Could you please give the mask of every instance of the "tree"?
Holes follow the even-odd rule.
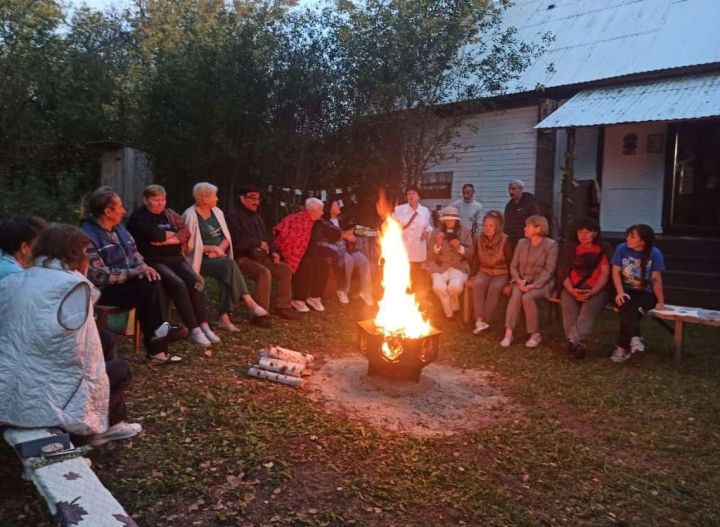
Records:
[[[356,147],[358,136],[373,139],[364,143],[365,159],[374,159],[374,167],[391,167],[396,175],[396,183],[417,182],[429,166],[447,157],[452,149],[463,148],[457,141],[458,131],[469,111],[478,111],[480,98],[501,94],[509,81],[517,77],[540,48],[540,44],[519,42],[514,27],[502,27],[502,14],[505,4],[486,0],[373,0],[355,3],[345,0],[331,26],[332,38],[337,48],[338,68],[346,73],[344,92],[349,93],[353,116],[347,142]],[[345,170],[360,172],[362,168],[346,164]]]

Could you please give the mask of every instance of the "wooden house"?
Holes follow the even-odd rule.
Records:
[[[621,240],[625,227],[635,223],[649,223],[659,235],[658,245],[667,255],[669,299],[696,305],[720,307],[720,31],[720,3],[716,0],[518,0],[507,10],[504,23],[516,27],[521,40],[536,42],[548,31],[555,38],[545,51],[508,90],[508,94],[492,101],[495,109],[469,116],[460,136],[468,148],[458,150],[453,157],[431,168],[427,177],[433,179],[433,173],[451,174],[451,196],[428,204],[443,203],[460,197],[463,183],[473,183],[483,207],[502,210],[508,199],[507,181],[521,178],[556,220],[559,232],[577,216],[597,214],[605,237]]]

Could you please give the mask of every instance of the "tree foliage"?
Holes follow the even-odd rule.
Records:
[[[82,7],[69,14],[56,0],[6,0],[0,7],[0,147],[0,187],[23,193],[31,184],[55,200],[69,188],[80,193],[97,182],[98,153],[91,144],[109,140],[133,145],[150,153],[156,178],[171,189],[171,199],[184,203],[194,181],[215,181],[229,199],[238,183],[276,184],[296,188],[322,188],[329,184],[356,185],[413,181],[450,151],[468,106],[456,103],[501,93],[508,81],[519,74],[539,47],[518,41],[513,29],[501,26],[504,2],[484,0],[344,0],[324,8],[300,9],[293,0],[173,0],[138,0],[130,10],[101,12]],[[54,210],[59,218],[68,212]]]

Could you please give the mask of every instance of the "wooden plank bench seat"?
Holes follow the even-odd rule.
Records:
[[[137,527],[137,525],[111,493],[106,489],[90,467],[88,458],[82,457],[82,450],[74,455],[70,449],[67,455],[54,457],[32,457],[21,460],[24,470],[24,478],[33,482],[41,496],[45,499],[54,520],[62,526],[71,525],[94,527]],[[7,428],[3,434],[7,443],[14,449],[16,445],[43,438],[56,437],[60,430],[45,428],[23,429]]]
[[[141,333],[140,326],[135,309],[126,309],[115,306],[105,305],[98,305],[97,303],[94,307],[96,318],[96,324],[98,329],[107,329],[108,319],[109,315],[121,314],[127,312],[133,320],[133,350],[136,355],[141,349]]]
[[[650,310],[648,314],[657,319],[672,321],[674,322],[674,357],[677,361],[681,358],[683,337],[684,323],[691,323],[709,326],[720,327],[720,311],[711,310],[666,304],[664,310]]]

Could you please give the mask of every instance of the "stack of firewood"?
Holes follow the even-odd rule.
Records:
[[[305,384],[304,376],[309,376],[312,372],[312,363],[315,358],[313,355],[299,352],[278,346],[271,346],[268,348],[264,348],[259,351],[257,363],[249,367],[248,374],[253,377],[260,378],[293,386],[300,387]]]

